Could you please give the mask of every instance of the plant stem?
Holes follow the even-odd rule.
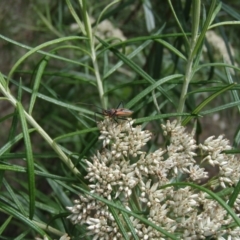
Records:
[[[198,32],[200,15],[200,7],[201,1],[199,0],[194,0],[196,1],[192,1],[192,13],[193,17],[192,30],[191,40],[189,52],[189,57],[188,57],[184,80],[181,94],[179,102],[178,111],[176,112],[181,113],[182,113],[184,109],[186,97],[188,89],[189,84],[192,78],[193,74],[192,68],[195,55],[193,53],[197,40],[198,36]],[[181,121],[181,117],[179,117],[179,122]]]
[[[106,108],[106,105],[104,99],[104,93],[102,81],[101,79],[98,65],[94,43],[95,40],[89,17],[87,11],[86,4],[86,0],[79,0],[80,5],[82,9],[83,16],[85,28],[86,33],[89,40],[89,44],[91,53],[91,57],[94,69],[94,71],[98,88],[99,95],[101,103],[103,108]]]
[[[61,160],[68,166],[75,175],[80,175],[80,173],[69,158],[66,155],[62,150],[59,145],[55,142],[34,119],[31,115],[29,115],[24,109],[24,114],[29,124],[35,128],[36,130],[46,141],[53,149],[58,155]],[[0,73],[0,90],[5,97],[9,100],[12,105],[16,108],[17,104],[17,100],[13,97],[9,90],[5,81],[2,75]]]

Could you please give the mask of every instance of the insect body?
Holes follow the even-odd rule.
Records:
[[[130,110],[119,106],[122,106],[122,103],[119,104],[117,108],[108,109],[104,109],[93,104],[81,103],[79,104],[82,104],[92,106],[94,106],[102,110],[101,112],[95,112],[95,121],[96,119],[96,114],[100,114],[104,116],[108,117],[112,119],[116,122],[118,123],[117,119],[121,119],[126,120],[128,119],[125,119],[133,114],[133,111]]]
[[[125,117],[128,117],[132,115],[133,113],[134,112],[128,109],[122,108],[115,108],[117,109],[113,109],[105,110],[104,108],[102,113],[104,116],[108,116],[108,117],[113,119],[117,122],[116,118],[117,119],[125,119],[126,121]]]

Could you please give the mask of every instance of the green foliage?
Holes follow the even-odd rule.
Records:
[[[197,121],[197,140],[203,135],[226,134],[237,149],[240,141],[239,106],[239,52],[239,36],[237,29],[240,22],[239,3],[229,1],[225,4],[218,1],[160,1],[124,1],[62,0],[60,1],[37,1],[26,9],[32,21],[25,19],[26,34],[21,36],[22,26],[20,22],[14,22],[20,38],[16,38],[11,17],[0,24],[3,30],[0,38],[4,48],[9,48],[9,54],[0,76],[1,109],[0,120],[1,137],[0,142],[0,177],[2,188],[0,196],[0,211],[5,220],[1,222],[1,234],[4,238],[32,239],[37,236],[55,239],[67,232],[72,237],[87,239],[85,227],[75,227],[65,218],[68,214],[66,206],[72,206],[72,201],[79,192],[79,188],[89,190],[85,179],[86,167],[83,159],[91,157],[101,147],[98,140],[99,132],[95,122],[102,119],[102,109],[116,108],[120,102],[124,102],[124,107],[134,111],[135,124],[141,124],[155,134],[150,149],[156,149],[167,143],[162,135],[160,124],[166,120],[176,118],[185,125],[190,125]],[[118,205],[118,210],[123,211],[123,217],[135,239],[128,212]],[[227,126],[222,131],[220,123],[214,121],[214,115]],[[113,203],[109,205],[113,214],[118,215],[113,211],[117,204]],[[35,36],[28,42],[27,34]],[[240,192],[239,187],[234,192],[234,197]],[[127,233],[122,234],[127,238]],[[174,238],[170,233],[169,237]]]

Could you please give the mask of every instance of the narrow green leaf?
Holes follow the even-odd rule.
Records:
[[[11,202],[15,204],[16,207],[22,215],[27,216],[25,211],[24,208],[19,200],[17,195],[16,195],[11,187],[5,179],[3,179],[3,183],[10,196],[11,196],[12,200]]]
[[[52,189],[52,190],[56,195],[57,197],[58,195],[58,200],[62,202],[61,203],[65,206],[70,206],[72,203],[69,197],[65,192],[62,187],[61,184],[65,184],[66,183],[61,183],[58,181],[53,180],[55,179],[49,179],[51,178],[47,179],[48,184],[49,184]]]
[[[211,66],[222,67],[226,67],[234,69],[238,71],[240,71],[240,68],[236,66],[233,65],[220,62],[221,63],[209,63],[200,65],[194,69],[194,73],[195,73],[201,69],[204,68],[213,67]]]
[[[85,0],[83,1],[79,1],[80,5],[81,13],[82,19],[83,17],[84,30],[82,30],[85,36],[86,35],[88,37],[90,45],[92,44],[93,40],[93,35],[92,26],[90,22],[90,19],[88,14],[87,5],[86,1]],[[78,19],[80,18],[77,15]],[[78,20],[77,22],[79,22]],[[85,30],[85,34],[84,32]]]
[[[192,53],[192,56],[195,56],[200,48],[200,47],[202,44],[203,40],[205,37],[207,31],[211,23],[214,10],[215,10],[216,0],[212,0],[211,3],[209,11],[206,19],[204,23],[204,25],[198,38],[197,37],[197,41],[194,47],[194,49]]]
[[[109,49],[128,66],[134,70],[135,72],[141,76],[150,83],[153,84],[156,82],[153,78],[149,75],[140,67],[128,58],[123,54],[118,51],[118,50],[114,48],[109,46],[109,44],[97,37],[96,38],[106,47],[110,47]],[[164,89],[160,86],[157,87],[157,88],[176,108],[176,103],[175,103]]]
[[[221,11],[222,7],[222,2],[220,1],[218,1],[217,5],[214,10],[211,14],[212,15],[210,23],[211,25],[213,21],[214,22],[215,19],[219,12]]]
[[[6,212],[10,215],[12,215],[29,226],[29,227],[37,232],[42,236],[47,236],[47,234],[31,220],[23,215],[17,210],[2,202],[0,202],[0,209],[4,210]],[[51,239],[50,237],[49,239]]]
[[[40,9],[42,9],[38,7],[33,4],[32,3],[32,8],[38,16],[41,21],[47,28],[50,31],[55,35],[59,37],[63,37],[62,36],[61,32],[60,32],[53,26],[51,20],[50,22],[50,17],[48,13],[46,17],[45,14],[42,13]],[[49,13],[49,11],[46,12]]]
[[[229,84],[233,84],[234,82],[232,78],[231,74],[228,68],[225,67],[225,71],[227,76],[227,79]],[[235,101],[239,101],[239,96],[237,91],[236,90],[232,90],[234,91],[231,91],[233,97]],[[238,106],[238,110],[240,113],[240,106]]]
[[[229,154],[240,154],[240,149],[236,149],[234,148],[230,150],[227,150],[223,151],[224,153]]]
[[[148,82],[145,82],[147,81],[141,80],[139,81],[134,81],[121,84],[120,84],[115,87],[113,87],[113,88],[106,91],[105,92],[104,94],[107,95],[112,92],[113,92],[122,88],[129,87],[134,87],[136,85],[140,85]]]
[[[12,120],[12,123],[9,131],[8,140],[8,146],[3,146],[0,150],[0,157],[3,153],[10,152],[11,147],[12,146],[10,145],[15,143],[14,137],[16,133],[18,121],[18,118],[17,109],[15,109],[14,112]],[[4,171],[0,171],[0,182],[1,184],[4,176]],[[22,137],[22,136],[18,139],[20,140]]]
[[[112,9],[114,4],[121,2],[121,0],[116,0],[112,1],[105,7],[104,8],[100,13],[97,20],[94,25],[95,25],[97,28],[100,22],[101,19],[102,21],[105,15],[106,17],[107,11],[108,9]]]
[[[12,219],[12,216],[10,216],[1,224],[0,229],[0,235],[1,237],[4,231],[7,227]]]
[[[138,240],[139,240],[139,239],[136,233],[135,228],[132,223],[132,222],[129,217],[128,214],[127,214],[123,212],[120,214],[122,214],[124,221],[125,219],[126,225],[129,229],[131,232],[133,239]],[[124,207],[121,202],[121,201],[118,200],[117,203],[118,204],[123,207]],[[112,209],[114,209],[113,207]]]
[[[239,146],[240,142],[240,124],[238,124],[238,126],[235,132],[233,140],[233,147],[235,147]],[[230,84],[234,83],[234,82],[230,73],[229,69],[225,67],[225,71],[227,75],[227,79]],[[237,102],[239,101],[239,98],[238,91],[236,90],[232,90],[234,91],[231,91],[233,97],[236,103]],[[236,106],[238,107],[238,112],[240,112],[240,104]]]
[[[13,153],[4,153],[4,154],[0,156],[0,160],[6,159],[10,159],[13,160],[11,159],[22,158],[26,158],[26,153],[24,152],[15,152]],[[56,158],[57,156],[57,154],[52,152],[46,152],[42,153],[34,153],[34,158],[41,158],[43,159],[46,158],[44,159],[48,158],[46,159],[52,158]]]
[[[23,138],[23,134],[21,133],[15,137],[1,148],[0,149],[0,156],[4,154],[6,152],[16,143]],[[33,131],[32,129],[30,132]]]
[[[152,8],[151,1],[147,0],[144,0],[142,5],[143,7],[145,19],[146,24],[148,32],[151,32],[155,27],[155,23],[154,14]]]
[[[116,208],[114,208],[111,206],[109,206],[109,209],[113,216],[122,234],[124,239],[129,240],[130,240],[130,239],[126,230],[120,218],[119,219],[119,215],[115,209]]]
[[[78,25],[78,26],[81,30],[84,35],[86,35],[86,30],[85,32],[84,26],[75,10],[70,0],[66,0],[66,2],[70,12]]]
[[[72,60],[72,59],[67,58],[63,57],[47,52],[41,50],[37,50],[36,52],[45,56],[49,56],[55,59],[58,59],[65,62],[72,63],[72,64],[84,66],[81,62]],[[23,49],[32,50],[33,48],[20,43],[4,36],[0,34],[0,39],[6,40],[5,41],[17,46],[23,48]],[[77,38],[75,37],[77,36],[75,36],[69,37],[73,40]],[[84,39],[88,39],[84,37],[80,37],[80,38],[81,39],[86,40]],[[79,39],[79,38],[78,36],[77,39]]]
[[[234,18],[238,20],[240,20],[240,13],[238,12],[238,8],[233,8],[229,5],[228,5],[225,3],[221,2],[222,4],[222,9],[227,13]]]
[[[196,116],[200,112],[203,107],[204,107],[209,103],[215,98],[225,92],[229,90],[234,87],[235,84],[230,84],[230,85],[224,88],[223,88],[210,96],[197,106],[192,113],[193,115],[193,116],[189,116],[185,118],[182,122],[183,127],[184,126],[193,118],[194,118],[194,115]]]
[[[177,49],[172,45],[170,44],[166,41],[162,39],[157,39],[154,41],[158,42],[174,53],[185,61],[187,61],[186,57]]]
[[[238,147],[240,143],[240,124],[239,124],[234,135],[234,138],[233,147]]]
[[[21,234],[19,234],[16,238],[15,236],[14,240],[23,240],[28,238],[26,236],[29,234],[30,230],[31,229],[27,229],[26,231],[21,232]]]
[[[16,114],[14,113],[9,113],[11,114],[6,114],[6,115],[0,118],[0,123],[5,121],[6,120],[11,118]]]
[[[182,25],[180,20],[178,19],[178,15],[175,11],[173,6],[171,0],[168,0],[169,5],[175,20],[176,21],[178,26],[180,30],[183,35],[185,42],[186,46],[187,44],[187,49],[189,45],[189,41],[185,32]]]
[[[92,128],[90,128],[79,131],[72,132],[67,134],[65,134],[54,139],[54,141],[58,142],[57,141],[65,139],[71,137],[78,135],[84,134],[86,133],[98,131],[98,128],[96,127]]]
[[[8,141],[10,142],[14,142],[14,137],[16,133],[18,122],[19,119],[18,118],[17,108],[16,110],[15,108],[14,113],[11,126],[9,133]]]
[[[7,82],[4,78],[5,77],[0,71],[0,83],[2,86],[4,90],[9,91],[8,87]],[[3,98],[7,100],[9,99],[5,98]]]
[[[11,165],[0,164],[0,170],[6,170],[4,171],[8,170],[7,171],[22,172],[26,172],[26,169],[24,167],[13,165],[9,166]]]
[[[20,81],[18,91],[17,99],[20,103],[22,99],[22,81],[20,78]]]
[[[221,89],[226,87],[230,85],[228,84],[218,84],[217,86],[209,87],[205,88],[207,87],[200,88],[190,92],[189,91],[187,95],[192,95],[196,93],[202,93],[211,92],[215,92],[221,90]],[[232,89],[233,90],[240,90],[240,85],[237,84],[236,83]]]
[[[131,108],[133,106],[139,101],[152,91],[157,88],[161,85],[168,81],[178,78],[182,78],[184,76],[180,74],[174,74],[159,80],[155,82],[144,90],[142,91],[129,102],[126,105],[126,107]]]
[[[80,107],[72,104],[67,103],[62,101],[48,96],[40,93],[37,93],[37,96],[42,99],[58,106],[61,106],[70,109],[78,111],[82,113],[85,113],[90,115],[94,115],[94,112],[89,110],[85,108]],[[22,89],[26,91],[27,92],[32,93],[32,90],[29,88],[23,86]],[[12,82],[18,86],[20,85],[15,81],[12,80],[11,82]]]
[[[234,190],[231,195],[229,199],[228,205],[232,208],[234,207],[234,204],[240,192],[240,179],[237,184],[234,188]]]
[[[19,65],[26,59],[34,53],[45,47],[55,44],[60,43],[65,41],[76,40],[80,40],[87,39],[84,37],[71,36],[67,37],[64,37],[52,40],[39,45],[37,47],[33,48],[28,52],[21,57],[14,65],[8,75],[8,81],[10,80],[12,75]]]
[[[160,114],[158,115],[145,117],[136,119],[134,122],[134,124],[137,124],[147,122],[153,121],[161,119],[163,119],[167,118],[167,119],[171,117],[187,116],[191,116],[191,114],[189,113],[170,113],[168,114]]]
[[[35,183],[34,166],[34,162],[32,150],[30,137],[26,119],[25,116],[24,110],[20,102],[17,103],[17,107],[19,114],[20,120],[21,122],[24,140],[26,152],[27,159],[28,175],[29,196],[29,218],[32,219],[34,214],[35,204]]]
[[[217,112],[230,108],[239,106],[240,105],[240,101],[236,101],[238,102],[233,102],[225,104],[226,105],[221,105],[218,107],[209,109],[209,110],[204,111],[200,112],[201,117],[202,116],[211,114]]]
[[[86,146],[85,145],[83,151],[81,151],[81,155],[80,153],[78,160],[76,161],[76,165],[80,163],[81,160],[82,162],[82,158],[90,151],[91,151],[91,149],[93,146],[98,140],[98,136],[94,136],[91,140],[92,141],[88,142]]]
[[[36,170],[35,173],[38,176],[55,180],[59,180],[61,181],[68,182],[72,181],[73,182],[77,180],[74,178],[68,177],[64,177],[53,174],[51,174],[47,172],[42,168],[38,167],[40,166],[35,166],[39,169],[41,169],[41,171]],[[15,165],[10,165],[0,164],[0,168],[1,170],[10,171],[25,173],[27,173],[27,168]]]
[[[148,40],[143,43],[137,48],[132,52],[131,53],[127,55],[127,58],[131,59],[144,49],[152,42],[152,40]],[[124,64],[124,62],[122,61],[120,61],[112,67],[108,72],[106,72],[103,78],[104,79],[108,78],[108,77]]]
[[[32,115],[32,111],[34,107],[35,102],[37,97],[38,90],[41,82],[41,79],[47,65],[49,58],[48,56],[44,58],[41,62],[39,66],[37,71],[36,78],[35,77],[33,88],[29,105],[29,109],[28,111],[30,115]]]

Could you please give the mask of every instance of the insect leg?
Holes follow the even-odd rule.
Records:
[[[122,101],[121,101],[116,109],[119,109],[120,106],[124,107],[124,105]]]
[[[117,124],[120,122],[117,121],[118,117],[114,116],[112,117]]]

